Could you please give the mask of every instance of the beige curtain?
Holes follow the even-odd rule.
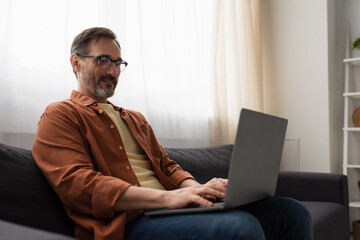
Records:
[[[220,0],[216,1],[215,12],[214,50],[213,54],[214,58],[213,65],[213,92],[214,94],[213,111],[214,118],[210,124],[211,132],[211,145],[216,145],[232,143],[234,142],[240,111],[243,107],[259,111],[263,110],[262,64],[260,20],[260,0]]]

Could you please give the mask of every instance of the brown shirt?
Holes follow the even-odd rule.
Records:
[[[75,237],[79,239],[114,239],[118,240],[123,238],[125,223],[139,215],[139,212],[122,212],[118,213],[114,211],[114,205],[130,185],[140,185],[132,169],[126,154],[121,137],[114,123],[103,109],[99,108],[95,100],[76,91],[72,91],[71,99],[49,105],[41,117],[38,126],[37,134],[32,151],[35,160],[49,182],[59,196],[69,216],[75,223]],[[193,177],[168,157],[163,148],[159,145],[152,129],[146,120],[140,113],[114,106],[120,113],[121,118],[125,121],[135,138],[150,160],[157,177],[162,185],[168,190],[176,189],[183,180]]]

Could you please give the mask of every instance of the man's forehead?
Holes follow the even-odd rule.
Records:
[[[89,44],[89,54],[94,55],[105,55],[110,57],[114,59],[121,58],[121,51],[118,45],[113,39],[109,38],[100,38],[98,39],[93,39]]]

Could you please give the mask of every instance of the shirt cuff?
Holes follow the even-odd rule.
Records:
[[[94,190],[91,202],[93,215],[96,218],[114,218],[115,214],[114,208],[115,204],[131,184],[116,178],[112,177],[104,176],[96,186]]]

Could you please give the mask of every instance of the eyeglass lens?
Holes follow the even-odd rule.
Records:
[[[101,62],[102,68],[107,68],[111,65],[111,61],[112,62],[110,58],[106,56],[103,56],[99,58],[100,62]],[[125,68],[125,64],[120,60],[119,60],[115,62],[116,70],[119,71],[123,71]]]

